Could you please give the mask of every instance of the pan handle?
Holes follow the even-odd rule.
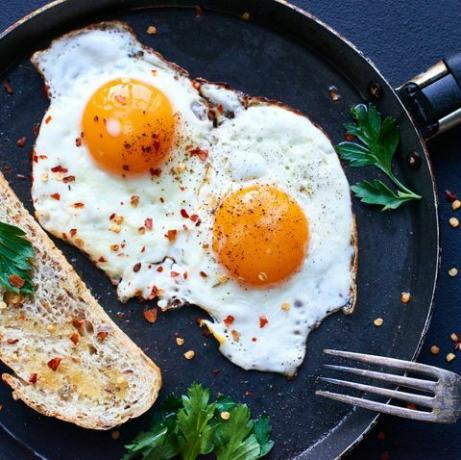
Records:
[[[440,61],[423,73],[413,78],[398,88],[397,92],[425,139],[431,138],[461,124],[461,52]]]

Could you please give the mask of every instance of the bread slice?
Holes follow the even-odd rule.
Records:
[[[29,406],[42,414],[73,423],[82,427],[103,430],[112,428],[140,415],[150,408],[156,399],[161,385],[161,375],[159,369],[117,326],[103,310],[62,254],[23,206],[8,184],[0,172],[0,221],[21,227],[33,245],[36,253],[33,280],[36,290],[33,298],[22,298],[17,295],[0,291],[0,358],[15,374],[3,374],[2,378],[13,388],[13,398],[22,400]]]

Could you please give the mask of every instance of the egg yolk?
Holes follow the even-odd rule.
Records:
[[[256,185],[243,188],[225,197],[215,213],[212,246],[218,260],[235,278],[244,283],[255,286],[264,286],[276,283],[286,279],[295,273],[300,267],[306,255],[309,239],[309,230],[308,221],[300,206],[286,193],[270,185]]]
[[[159,167],[168,156],[172,145],[175,131],[175,119],[172,107],[168,99],[162,91],[152,85],[133,79],[116,79],[105,84],[95,91],[86,105],[82,120],[83,140],[95,161],[104,169],[112,173],[133,174],[142,173]]]

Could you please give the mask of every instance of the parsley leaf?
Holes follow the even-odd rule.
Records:
[[[248,407],[242,404],[237,406],[231,411],[229,420],[219,426],[216,432],[216,448],[217,460],[256,460],[260,455],[261,449],[256,437],[252,432],[254,426],[254,422],[250,420],[250,413]]]
[[[209,424],[214,415],[215,409],[215,403],[209,404],[210,394],[209,390],[205,389],[200,384],[193,384],[187,392],[187,395],[182,395],[183,408],[178,411],[177,416],[177,427],[179,450],[184,460],[194,460],[200,454],[205,454],[210,453],[213,449],[213,438],[215,427]]]
[[[382,206],[382,210],[395,209],[411,200],[418,200],[422,198],[402,184],[394,174],[392,168],[392,161],[400,141],[400,135],[396,120],[391,117],[383,118],[373,104],[360,104],[352,108],[351,113],[355,123],[345,123],[346,133],[357,138],[359,142],[346,141],[337,145],[336,149],[341,158],[349,162],[352,167],[374,166],[381,170],[397,187],[396,193],[380,180],[364,181],[351,187],[356,196],[360,198],[363,203]]]
[[[263,457],[272,449],[273,443],[270,438],[271,428],[268,417],[264,415],[252,421],[249,409],[246,405],[236,403],[228,397],[221,396],[214,402],[210,402],[210,391],[197,384],[193,384],[188,390],[186,395],[180,399],[172,395],[168,396],[162,406],[154,415],[152,422],[153,426],[150,431],[141,433],[129,444],[124,447],[128,450],[122,460],[129,460],[140,457],[144,460],[169,460],[179,456],[185,460],[194,460],[200,455],[214,452],[219,460],[255,460]],[[229,418],[223,419],[221,412],[229,412]]]
[[[25,239],[25,234],[22,230],[15,226],[0,222],[0,284],[8,291],[20,294],[31,295],[34,291],[31,274],[32,266],[31,262],[35,254],[31,243]]]
[[[260,453],[258,458],[261,458],[268,454],[273,447],[274,443],[270,438],[272,428],[270,423],[269,418],[265,413],[255,421],[253,431],[258,442],[260,446]]]

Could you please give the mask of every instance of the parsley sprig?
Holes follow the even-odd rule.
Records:
[[[229,398],[221,396],[214,402],[210,402],[210,392],[199,384],[192,384],[185,395],[180,399],[170,395],[166,400],[161,409],[155,413],[152,428],[147,432],[140,433],[131,444],[126,445],[127,452],[122,460],[138,458],[145,460],[168,460],[179,456],[184,460],[195,460],[198,456],[212,453],[216,455],[217,460],[254,460],[264,457],[273,448],[273,442],[270,438],[271,430],[269,419],[265,414],[252,421],[249,407],[244,404],[237,404]],[[224,412],[229,412],[229,417],[226,421],[220,416]]]
[[[32,260],[34,256],[34,251],[30,242],[25,239],[25,234],[20,228],[1,222],[0,223],[0,285],[6,290],[17,294],[32,295],[34,290],[31,276],[32,264]]]
[[[354,122],[345,124],[346,133],[357,138],[359,142],[344,141],[337,145],[336,149],[341,158],[348,161],[352,167],[374,166],[381,170],[395,185],[397,189],[392,189],[382,181],[377,179],[361,181],[350,188],[362,202],[372,205],[382,206],[382,210],[396,209],[407,202],[414,200],[420,200],[421,196],[417,194],[404,185],[394,174],[392,168],[392,161],[400,141],[400,133],[395,119],[391,117],[383,118],[373,104],[359,104],[352,108],[351,112]]]

